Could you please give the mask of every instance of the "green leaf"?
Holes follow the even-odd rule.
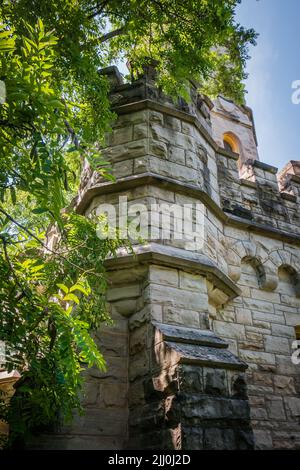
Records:
[[[66,295],[63,299],[65,301],[69,301],[67,300],[73,301],[77,304],[81,303],[80,302],[79,298],[74,294],[72,293],[70,293]]]
[[[74,285],[70,288],[70,292],[73,292],[77,290],[81,292],[86,296],[87,296],[91,293],[81,285],[80,284],[76,284]]]
[[[46,264],[41,264],[37,265],[31,268],[31,272],[34,273],[35,273],[43,269],[44,269],[45,265]]]
[[[66,294],[70,293],[69,292],[69,288],[65,285],[61,283],[58,283],[56,284],[58,288],[64,292]]]
[[[48,212],[48,209],[46,208],[36,208],[32,210],[32,213],[37,214],[39,214],[43,213]]]

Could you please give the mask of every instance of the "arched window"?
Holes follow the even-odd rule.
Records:
[[[236,136],[233,135],[235,134],[229,133],[225,133],[223,136],[223,145],[225,150],[237,153],[239,154],[240,152],[238,140]]]

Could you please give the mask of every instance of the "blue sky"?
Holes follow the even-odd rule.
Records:
[[[264,162],[281,168],[290,160],[300,160],[300,104],[296,105],[292,103],[291,97],[293,92],[291,85],[293,81],[300,80],[300,0],[243,0],[237,11],[237,21],[247,27],[253,27],[259,34],[257,46],[250,49],[251,58],[248,63],[247,68],[249,76],[246,82],[248,93],[246,97],[247,103],[253,110],[258,140],[259,159]]]

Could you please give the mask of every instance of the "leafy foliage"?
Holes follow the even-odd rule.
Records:
[[[80,409],[78,397],[82,383],[80,373],[83,367],[95,365],[101,369],[105,370],[105,362],[90,334],[90,330],[98,327],[101,321],[110,322],[105,305],[106,280],[102,262],[106,256],[114,251],[113,241],[108,242],[99,239],[96,234],[97,222],[72,213],[62,218],[64,235],[51,252],[42,245],[45,234],[41,232],[34,234],[25,228],[14,232],[9,220],[5,223],[2,218],[4,229],[0,236],[4,255],[0,260],[0,300],[1,306],[0,321],[1,339],[6,345],[6,367],[9,371],[17,369],[22,371],[22,379],[17,385],[17,390],[11,401],[5,417],[10,424],[12,442],[19,442],[28,432],[47,427],[63,418],[70,418],[74,408]],[[121,241],[115,240],[115,248]]]
[[[244,68],[249,43],[254,43],[255,35],[252,30],[245,30],[233,20],[237,0],[150,0],[0,0],[0,283],[0,338],[6,345],[8,371],[17,368],[22,374],[11,402],[0,402],[0,416],[10,423],[10,445],[21,446],[30,435],[71,417],[74,409],[80,410],[79,392],[82,386],[82,368],[95,365],[104,370],[105,361],[93,340],[91,331],[109,319],[105,304],[106,279],[103,264],[105,257],[114,253],[124,240],[100,240],[96,234],[97,220],[76,215],[72,202],[77,193],[83,164],[87,162],[104,176],[111,179],[106,163],[102,161],[100,147],[113,116],[110,110],[107,80],[98,72],[100,68],[125,57],[129,60],[131,76],[136,78],[150,61],[157,63],[158,83],[168,94],[189,98],[189,80],[197,80],[204,92],[213,96],[219,93],[243,101]]]
[[[103,16],[109,14],[111,22],[115,28],[116,36],[111,42],[111,52],[113,57],[122,50],[128,59],[134,75],[141,72],[144,65],[151,61],[157,63],[158,82],[167,93],[174,96],[180,95],[189,100],[189,86],[191,78],[200,84],[202,92],[212,97],[222,94],[239,102],[243,102],[245,89],[242,81],[246,76],[244,69],[245,63],[248,57],[248,44],[255,44],[256,33],[251,29],[247,30],[235,22],[234,13],[239,0],[187,0],[183,1],[163,0],[148,1],[144,0],[116,0],[107,2],[96,2],[97,6],[93,10],[94,14],[99,13]]]

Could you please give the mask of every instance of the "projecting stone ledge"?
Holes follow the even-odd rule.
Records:
[[[129,254],[127,250],[119,250],[116,257],[108,258],[105,262],[106,271],[111,271],[123,269],[131,269],[137,265],[148,264],[152,263],[171,268],[187,270],[191,272],[202,274],[212,283],[214,287],[225,294],[223,303],[240,295],[241,291],[229,277],[207,256],[203,254],[194,252],[157,243],[149,243],[142,245],[137,245],[133,246],[133,254]]]
[[[213,347],[218,348],[228,348],[228,343],[222,339],[216,336],[213,331],[209,330],[199,330],[191,328],[172,325],[155,322],[152,324],[161,331],[163,340],[181,343],[185,343],[197,345]]]
[[[152,368],[142,377],[136,376],[130,383],[129,394],[137,390],[140,384],[140,395],[132,395],[129,410],[129,439],[128,448],[163,449],[253,449],[253,435],[250,424],[250,412],[244,371],[248,366],[229,351],[227,342],[215,335],[213,331],[197,329],[152,322],[152,336],[155,350],[151,353]]]
[[[244,371],[248,368],[247,364],[241,360],[228,350],[228,343],[215,335],[211,330],[200,330],[158,323],[154,322],[153,325],[161,333],[156,341],[165,341],[166,346],[170,348],[178,354],[179,363],[184,363],[235,370]]]

